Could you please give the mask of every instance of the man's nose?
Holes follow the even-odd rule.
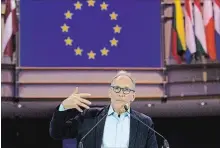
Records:
[[[121,91],[119,94],[120,97],[125,97],[125,94]]]

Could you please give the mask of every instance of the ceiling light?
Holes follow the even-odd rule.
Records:
[[[149,107],[153,107],[154,105],[155,104],[148,103],[147,106]]]
[[[20,104],[18,104],[17,107],[20,108],[23,106]]]
[[[205,102],[201,102],[200,105],[203,106],[208,104]]]

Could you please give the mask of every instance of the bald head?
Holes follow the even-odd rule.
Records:
[[[115,83],[125,84],[126,85],[131,85],[129,86],[133,89],[135,89],[135,82],[130,73],[129,73],[125,71],[122,70],[120,71],[114,76],[112,80],[111,85],[115,85]]]

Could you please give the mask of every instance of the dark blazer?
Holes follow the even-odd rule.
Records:
[[[56,109],[51,120],[50,125],[49,133],[52,138],[62,140],[62,139],[75,138],[77,139],[77,146],[82,137],[103,117],[105,117],[93,131],[83,140],[83,144],[84,148],[101,148],[102,139],[106,115],[108,112],[109,106],[105,106],[104,108],[93,108],[84,110],[82,114],[75,109],[71,109],[64,111],[58,111],[58,106]],[[158,148],[155,133],[138,121],[131,116],[130,117],[130,131],[129,148]],[[150,117],[138,112],[131,109],[130,112],[131,114],[153,128],[153,123]]]

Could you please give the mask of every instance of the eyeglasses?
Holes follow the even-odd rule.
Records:
[[[122,90],[124,94],[129,94],[130,92],[134,92],[136,91],[128,88],[122,88],[118,86],[110,86],[112,87],[114,92],[116,93],[120,93],[121,91]]]

